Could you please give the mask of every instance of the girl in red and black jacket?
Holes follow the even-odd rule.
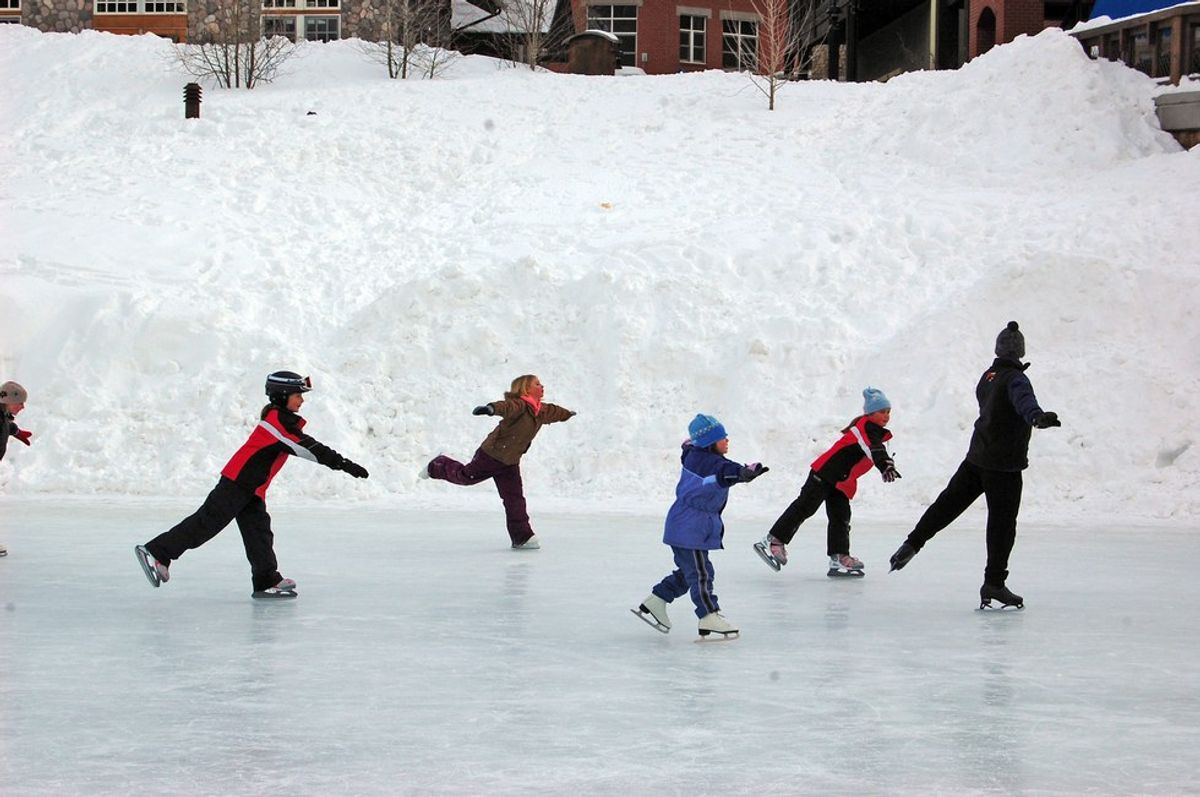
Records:
[[[863,414],[852,421],[835,444],[812,463],[810,473],[798,496],[777,520],[764,539],[753,546],[766,563],[776,570],[787,563],[786,545],[791,542],[800,525],[824,503],[828,517],[827,552],[829,559],[828,576],[864,576],[864,563],[849,554],[850,501],[856,493],[858,478],[875,466],[886,483],[901,477],[884,445],[893,435],[885,428],[890,419],[891,404],[882,391],[868,386],[863,392],[864,402]]]
[[[303,394],[311,389],[311,379],[289,371],[277,371],[267,377],[265,390],[271,402],[262,410],[260,421],[246,442],[233,456],[222,470],[220,479],[199,510],[175,526],[144,545],[135,546],[135,552],[151,585],[155,587],[169,580],[169,565],[187,550],[197,548],[212,538],[233,520],[237,521],[252,570],[253,598],[296,598],[296,581],[280,576],[273,547],[273,535],[265,503],[266,490],[289,456],[298,456],[347,473],[357,478],[368,478],[368,470],[302,432],[306,421],[297,414],[304,401]]]

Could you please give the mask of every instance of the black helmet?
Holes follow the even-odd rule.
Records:
[[[277,371],[268,375],[265,386],[266,394],[270,399],[272,403],[281,404],[286,403],[287,397],[292,394],[309,392],[312,388],[311,378],[289,371]]]

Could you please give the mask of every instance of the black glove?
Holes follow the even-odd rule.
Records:
[[[769,467],[765,466],[760,463],[749,463],[741,468],[738,476],[738,480],[744,483],[752,481],[766,472],[769,471]]]
[[[341,470],[356,478],[368,478],[369,474],[366,468],[346,458],[341,465]]]
[[[1058,418],[1055,412],[1044,412],[1036,418],[1033,424],[1037,429],[1044,429],[1054,427],[1060,427],[1061,423]]]
[[[885,467],[881,472],[884,483],[890,483],[902,477],[896,469],[893,460],[888,459]]]
[[[491,416],[495,414],[495,411],[490,404],[486,404],[475,407],[472,411],[472,414],[476,416]]]

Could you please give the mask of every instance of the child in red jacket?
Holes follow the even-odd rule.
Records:
[[[864,402],[863,414],[851,421],[835,444],[812,463],[810,473],[798,496],[777,520],[763,540],[754,544],[755,550],[766,563],[777,571],[788,562],[786,546],[791,542],[800,525],[824,503],[828,517],[827,552],[829,558],[828,576],[864,576],[864,562],[849,554],[850,501],[856,493],[857,479],[873,466],[879,469],[885,482],[891,482],[900,477],[884,445],[893,435],[885,428],[890,419],[891,404],[882,391],[868,386],[863,392]]]
[[[304,433],[305,420],[296,414],[304,401],[303,394],[311,389],[311,379],[289,371],[277,371],[266,377],[266,393],[271,402],[261,411],[261,419],[247,441],[233,456],[221,472],[221,478],[198,511],[144,545],[135,546],[136,556],[152,586],[157,587],[169,580],[169,564],[188,550],[197,548],[212,538],[233,520],[237,521],[252,571],[253,597],[257,599],[287,599],[297,597],[295,580],[280,576],[273,547],[273,534],[265,503],[265,494],[272,480],[289,456],[298,456],[363,479],[369,475],[367,470]]]
[[[4,459],[9,437],[13,437],[27,446],[31,446],[32,433],[19,427],[15,420],[15,416],[23,410],[27,399],[27,392],[19,383],[8,381],[0,385],[0,460]],[[4,545],[0,545],[0,557],[7,556],[7,550]]]

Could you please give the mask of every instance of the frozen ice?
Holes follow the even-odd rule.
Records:
[[[716,593],[743,636],[734,642],[698,642],[689,601],[671,604],[672,633],[661,635],[628,614],[671,565],[658,514],[534,514],[541,551],[510,551],[501,511],[416,511],[402,507],[284,503],[272,507],[282,573],[299,581],[298,601],[267,605],[251,600],[249,574],[235,526],[174,563],[171,582],[151,590],[131,550],[195,508],[196,501],[5,499],[0,538],[11,551],[0,567],[0,781],[6,794],[825,794],[1173,794],[1194,791],[1200,744],[1200,685],[1192,571],[1200,550],[1196,528],[1021,525],[1009,584],[1027,600],[1025,611],[977,611],[984,552],[981,516],[972,513],[934,539],[905,570],[887,575],[887,559],[914,521],[857,524],[851,549],[867,563],[865,579],[829,579],[819,517],[801,527],[782,573],[768,570],[750,548],[772,519],[727,511],[726,550],[714,553]]]

